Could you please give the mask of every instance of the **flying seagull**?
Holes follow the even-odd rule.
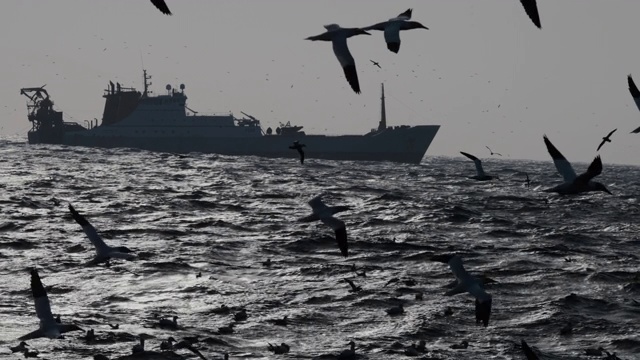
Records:
[[[112,258],[131,260],[135,259],[136,257],[131,250],[124,246],[118,247],[112,247],[106,244],[98,234],[95,228],[87,221],[85,217],[78,213],[70,203],[69,208],[73,218],[82,228],[88,238],[94,246],[96,250],[96,257],[89,263],[94,265],[107,261]]]
[[[476,323],[482,322],[485,328],[487,327],[490,319],[492,299],[491,295],[485,292],[483,283],[475,277],[470,274],[464,269],[463,262],[460,256],[447,254],[448,255],[435,255],[432,260],[448,264],[457,280],[457,285],[453,289],[446,292],[445,295],[450,296],[467,292],[475,297],[475,307]]]
[[[380,64],[378,64],[380,63],[372,60],[369,61],[373,64],[373,65],[379,67],[377,68],[381,68]]]
[[[169,9],[164,0],[151,0],[151,1],[163,14],[168,15],[172,15],[171,11]]]
[[[61,334],[72,331],[77,330],[83,331],[83,329],[73,324],[61,324],[56,322],[52,314],[48,297],[37,271],[34,267],[31,271],[31,286],[32,294],[34,299],[36,314],[40,321],[39,329],[29,333],[19,338],[19,340],[26,340],[43,337],[54,339],[60,338]]]
[[[537,6],[536,1],[537,0],[520,0],[527,14],[533,22],[535,26],[541,29],[541,23]]]
[[[600,174],[602,170],[602,162],[600,156],[596,157],[585,172],[578,177],[570,163],[557,149],[550,141],[546,135],[544,135],[544,142],[553,160],[557,170],[563,176],[564,183],[543,191],[550,192],[556,192],[560,194],[575,194],[592,191],[603,191],[612,194],[601,182],[592,181],[592,179]]]
[[[640,108],[640,91],[635,84],[633,80],[631,75],[629,73],[628,78],[628,82],[629,90],[638,108],[639,110]],[[640,133],[640,127],[639,127],[634,130],[630,133]]]
[[[618,129],[614,129],[614,130],[610,132],[607,136],[602,138],[602,142],[599,145],[597,149],[598,152],[602,146],[607,142],[611,142],[610,136]]]
[[[400,30],[423,29],[428,29],[427,27],[416,21],[410,21],[412,13],[412,9],[409,9],[394,18],[392,18],[386,21],[362,28],[364,30],[375,30],[384,31],[384,37],[387,44],[387,48],[394,53],[398,53],[399,51],[401,41],[400,38]]]
[[[336,24],[324,25],[327,31],[319,35],[309,37],[305,40],[318,41],[331,41],[333,46],[334,53],[341,65],[345,74],[347,80],[354,91],[358,94],[360,93],[360,88],[354,59],[349,50],[347,44],[347,39],[353,36],[360,35],[370,35],[369,33],[359,28],[343,28]]]
[[[307,146],[304,144],[300,144],[298,140],[295,140],[291,146],[289,146],[290,149],[294,149],[297,150],[300,156],[300,161],[302,165],[304,163],[305,155],[305,154],[302,148]]]
[[[333,217],[333,215],[339,212],[349,210],[349,206],[338,206],[330,207],[326,206],[322,200],[322,195],[318,195],[308,202],[312,209],[312,214],[299,219],[299,221],[306,222],[310,222],[319,220],[332,228],[335,232],[336,239],[341,252],[344,257],[348,256],[347,234],[344,222]]]
[[[483,168],[480,160],[476,157],[470,154],[461,151],[460,153],[470,159],[474,161],[476,167],[477,175],[468,178],[473,179],[480,181],[484,181],[491,180],[494,178],[499,178],[496,176],[486,175],[483,170]]]
[[[503,155],[499,153],[495,153],[487,146],[486,147],[488,150],[489,148],[490,154],[491,155],[493,156],[494,155],[502,156]]]

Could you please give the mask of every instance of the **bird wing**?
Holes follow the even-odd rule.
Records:
[[[384,29],[384,36],[386,43],[400,43],[400,31],[403,21],[396,21],[394,22],[390,22],[388,26]]]
[[[480,160],[476,157],[472,155],[461,151],[460,153],[467,157],[468,158],[474,161],[476,168],[478,177],[479,176],[484,176],[484,172],[482,167],[481,160]]]
[[[39,319],[41,324],[40,329],[56,324],[54,318],[52,314],[48,297],[45,289],[42,283],[38,273],[36,269],[31,269],[31,286],[32,294],[34,299],[36,314]]]
[[[164,0],[151,0],[152,3],[164,14],[168,15],[172,15],[171,11],[169,9]]]
[[[454,255],[448,262],[449,267],[456,278],[458,282],[458,284],[462,284],[470,276],[466,270],[464,269],[463,262],[460,256]]]
[[[335,236],[339,247],[343,256],[348,257],[348,248],[346,227],[344,222],[332,216],[321,217],[321,221],[325,224],[331,227],[335,232]]]
[[[388,23],[386,20],[385,22],[381,22],[373,25],[361,28],[361,29],[366,31],[369,30],[375,30],[384,31]]]
[[[573,182],[577,176],[575,172],[570,163],[557,149],[549,140],[545,134],[544,137],[544,141],[548,151],[553,159],[555,165],[558,172],[562,175],[565,182]]]
[[[617,129],[617,128],[613,130],[605,137],[609,138]]]
[[[395,18],[398,19],[410,20],[412,15],[412,9],[410,8],[404,12],[400,14]]]
[[[520,0],[522,5],[524,8],[527,14],[536,26],[537,27],[541,29],[541,23],[537,6],[536,0]]]
[[[539,358],[528,345],[525,341],[526,340],[521,340],[521,346],[524,354],[527,360],[539,360]]]
[[[603,139],[597,148],[597,151],[599,151],[602,146],[606,143],[606,140]]]
[[[96,230],[88,221],[85,217],[80,214],[75,210],[71,204],[69,204],[69,209],[74,219],[82,228],[88,238],[94,246],[99,256],[107,253],[110,251],[110,247],[103,242],[102,238],[98,234]]]
[[[358,94],[360,93],[360,88],[356,70],[355,61],[349,50],[346,37],[339,37],[332,40],[334,53],[343,69],[346,78],[352,89]]]
[[[585,184],[589,182],[593,178],[601,174],[602,170],[602,164],[601,157],[597,156],[592,162],[585,173],[582,174],[574,180],[577,182]]]
[[[637,128],[630,133],[640,133],[640,127]]]

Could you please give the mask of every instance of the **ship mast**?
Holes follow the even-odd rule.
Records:
[[[381,96],[381,118],[379,124],[378,131],[381,131],[387,129],[386,120],[385,97],[384,94],[384,83],[382,83],[381,86],[381,91],[382,89]]]
[[[143,75],[144,91],[142,96],[145,97],[147,96],[148,92],[148,86],[152,84],[151,82],[146,82],[151,79],[151,78],[150,74],[148,77],[146,70],[143,69]]]

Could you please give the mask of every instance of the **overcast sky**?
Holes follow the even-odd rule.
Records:
[[[510,158],[550,160],[542,139],[545,133],[570,161],[591,162],[602,135],[619,128],[601,151],[604,163],[640,164],[640,135],[628,133],[640,125],[640,114],[627,90],[626,75],[632,73],[640,85],[640,51],[636,25],[640,20],[640,0],[537,0],[543,29],[535,28],[518,0],[417,0],[413,1],[357,0],[312,1],[298,0],[166,0],[174,16],[164,16],[147,0],[3,0],[0,22],[2,56],[0,102],[1,134],[26,133],[30,126],[26,118],[25,97],[19,95],[19,88],[45,85],[58,109],[65,112],[65,119],[83,124],[85,119],[101,118],[104,104],[102,94],[109,80],[142,89],[142,66],[153,76],[151,89],[161,94],[167,84],[185,84],[189,107],[203,114],[231,111],[240,118],[242,110],[260,119],[264,128],[286,121],[303,126],[307,133],[334,134],[362,134],[377,126],[380,109],[380,83],[384,82],[387,96],[387,118],[390,125],[438,124],[442,126],[427,154],[458,156],[461,150],[487,158],[486,145]],[[349,38],[349,46],[356,61],[362,92],[359,96],[350,89],[329,43],[305,41],[305,37],[322,33],[324,24],[336,23],[344,27],[364,27],[395,16],[413,7],[413,18],[431,29],[402,31],[402,44],[398,55],[387,51],[382,32],[372,31],[372,35]],[[372,66],[370,59],[380,62],[382,69]]]

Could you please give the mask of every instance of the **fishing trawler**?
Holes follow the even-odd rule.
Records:
[[[384,84],[382,84],[381,117],[378,127],[363,135],[311,135],[302,131],[302,126],[281,123],[274,131],[270,128],[263,131],[260,120],[243,112],[243,118],[236,118],[231,113],[220,115],[200,115],[188,107],[183,83],[178,90],[166,85],[167,94],[155,95],[148,89],[151,77],[144,71],[144,88],[142,92],[110,82],[109,87],[104,92],[105,103],[102,120],[85,120],[85,126],[77,123],[64,121],[62,112],[54,110],[53,103],[44,87],[20,89],[22,94],[28,97],[28,120],[33,124],[27,138],[30,144],[57,144],[70,146],[135,148],[153,151],[180,153],[198,152],[240,156],[245,155],[272,157],[294,158],[299,155],[288,147],[296,140],[305,144],[306,159],[385,161],[417,164],[421,161],[439,129],[440,125],[398,126],[387,126],[385,108]]]

